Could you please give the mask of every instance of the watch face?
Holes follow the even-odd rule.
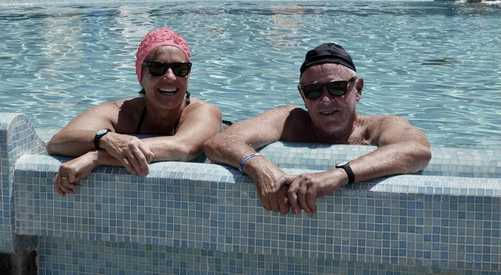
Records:
[[[348,161],[343,161],[345,162],[342,162],[338,164],[337,163],[335,167],[339,167],[338,168],[343,166],[349,163]]]
[[[101,129],[97,131],[96,134],[97,136],[101,136],[105,134],[110,130],[107,129]]]

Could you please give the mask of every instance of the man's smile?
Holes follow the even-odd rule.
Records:
[[[319,111],[318,113],[323,116],[331,116],[340,111],[336,110],[321,110],[323,111]]]

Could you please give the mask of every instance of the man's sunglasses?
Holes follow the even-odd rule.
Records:
[[[184,63],[164,63],[152,61],[144,61],[143,66],[148,68],[151,75],[156,77],[163,76],[167,71],[170,68],[174,74],[175,75],[180,77],[184,77],[188,75],[190,73],[191,69],[192,63],[188,62]]]
[[[321,97],[324,86],[328,93],[332,96],[341,96],[345,95],[351,82],[352,82],[357,78],[353,76],[350,80],[334,81],[321,84],[317,83],[308,85],[298,85],[298,89],[307,99],[311,100],[315,100]]]

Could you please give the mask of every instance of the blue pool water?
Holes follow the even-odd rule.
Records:
[[[296,89],[298,70],[306,50],[323,42],[336,41],[349,50],[366,84],[359,111],[365,114],[394,114],[403,116],[425,131],[434,146],[486,148],[501,146],[501,30],[501,6],[447,2],[400,1],[244,2],[223,3],[219,2],[179,2],[117,3],[82,5],[23,5],[5,4],[0,3],[0,112],[22,112],[31,118],[37,128],[60,128],[81,111],[102,102],[136,95],[139,89],[134,72],[134,55],[138,43],[146,32],[157,26],[168,25],[185,36],[192,47],[194,64],[189,90],[193,95],[218,105],[227,119],[237,121],[282,104],[302,104]]]

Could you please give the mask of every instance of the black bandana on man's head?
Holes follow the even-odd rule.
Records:
[[[356,68],[350,56],[343,47],[335,43],[324,43],[311,50],[306,53],[305,59],[300,69],[301,76],[305,70],[310,67],[314,65],[329,63],[333,63],[342,65],[356,72]]]

